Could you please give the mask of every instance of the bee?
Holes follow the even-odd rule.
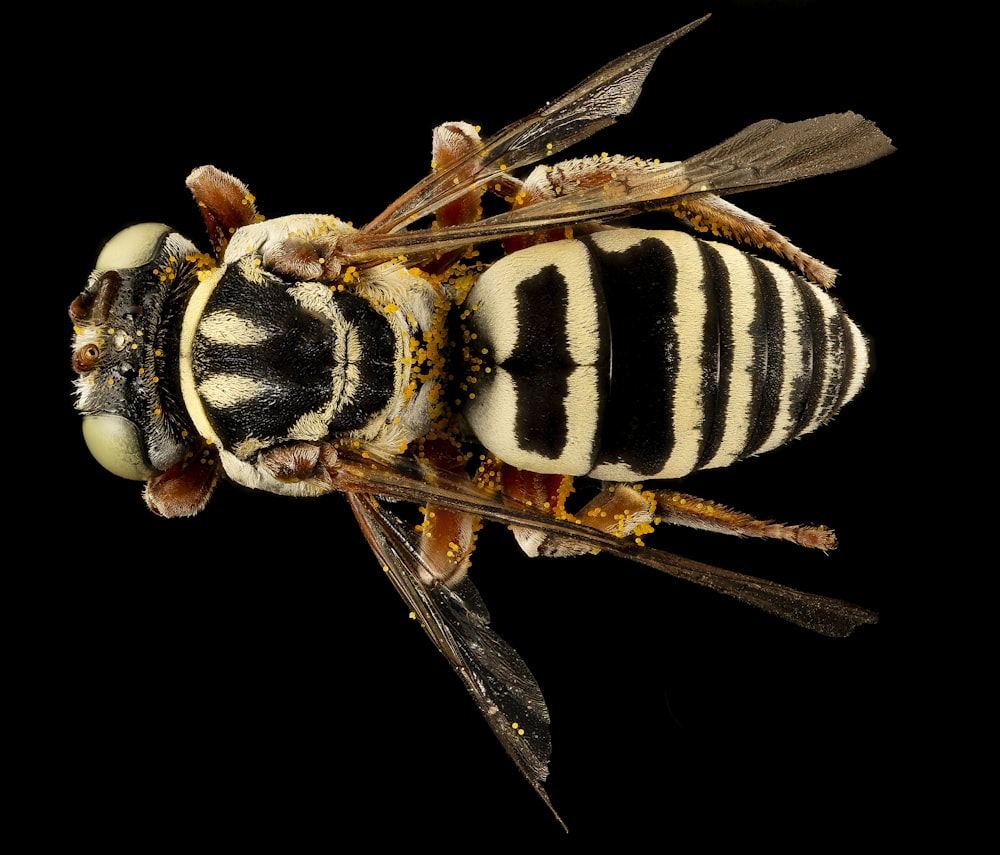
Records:
[[[863,608],[647,548],[645,538],[662,522],[831,550],[836,538],[825,526],[775,524],[661,484],[771,450],[822,425],[861,390],[868,362],[865,338],[827,291],[837,273],[722,196],[864,165],[894,149],[875,124],[851,112],[796,122],[761,121],[686,161],[668,162],[605,155],[550,162],[551,158],[630,112],[658,55],[705,17],[608,64],[557,100],[485,139],[468,123],[450,122],[434,130],[432,172],[359,230],[329,214],[262,218],[247,185],[210,165],[194,170],[187,182],[209,231],[211,254],[162,223],[127,227],[105,244],[85,289],[72,303],[73,360],[85,441],[98,462],[117,475],[146,482],[145,501],[166,518],[199,513],[221,479],[291,497],[342,492],[382,567],[422,627],[462,680],[508,754],[556,817],[544,787],[551,749],[545,700],[527,665],[495,632],[468,573],[478,531],[485,520],[507,524],[529,557],[609,553],[703,585],[820,633],[841,637],[878,618]],[[690,229],[651,231],[622,226],[623,219],[652,211],[671,212]],[[420,522],[404,521],[399,502],[419,507]],[[585,502],[570,498],[584,483],[594,485]],[[777,262],[739,248],[765,249]],[[709,230],[728,243],[698,237]]]

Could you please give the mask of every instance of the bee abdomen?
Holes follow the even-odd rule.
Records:
[[[776,447],[827,422],[861,388],[867,364],[866,344],[858,328],[823,290],[779,266],[724,244],[703,241],[679,231],[606,230],[582,239],[545,244],[507,256],[482,275],[467,300],[473,310],[470,326],[483,361],[476,375],[475,396],[463,406],[468,422],[484,445],[508,463],[531,471],[589,475],[606,480],[677,478],[703,468],[720,467]]]

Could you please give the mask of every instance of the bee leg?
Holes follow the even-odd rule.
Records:
[[[451,169],[455,171],[455,186],[467,185],[470,179],[480,169],[481,159],[473,155],[482,143],[476,127],[464,122],[451,122],[439,126],[433,130],[432,151],[432,168],[436,171]],[[445,226],[475,222],[483,215],[480,204],[485,187],[473,187],[468,191],[434,211],[438,226]]]
[[[749,515],[705,499],[671,490],[661,490],[654,493],[657,517],[662,522],[738,536],[769,538],[790,541],[806,547],[826,551],[834,549],[837,544],[835,533],[824,526],[798,524],[792,525],[757,519]]]
[[[572,492],[573,477],[555,474],[540,474],[504,465],[500,474],[500,486],[504,495],[520,504],[540,510],[558,519],[571,521],[576,519],[565,510],[565,500]],[[520,526],[511,526],[518,545],[528,557],[564,557],[592,552],[590,546],[581,546],[567,538]]]
[[[764,221],[714,194],[705,193],[686,196],[662,207],[701,232],[709,232],[758,248],[766,248],[796,267],[808,278],[826,288],[833,285],[838,272],[802,250]],[[670,165],[641,159],[605,155],[600,157],[573,159],[534,169],[527,177],[513,200],[516,208],[618,182],[640,181],[648,172],[661,170]],[[503,245],[508,253],[536,244],[566,238],[565,228],[542,233],[508,239]]]
[[[665,208],[687,222],[697,231],[708,232],[759,248],[766,248],[793,265],[811,280],[824,287],[832,287],[838,272],[806,253],[762,220],[714,194],[707,193],[678,200]]]
[[[262,220],[255,207],[255,199],[245,184],[235,177],[212,166],[203,166],[194,170],[186,180],[186,184],[194,197],[204,220],[217,258],[221,259],[231,236],[238,228]]]
[[[436,582],[452,587],[464,579],[469,569],[477,532],[482,526],[479,517],[429,504],[425,509],[424,522],[417,526],[420,536],[420,548],[424,563],[424,568],[430,571],[430,578],[424,579],[425,584]]]
[[[336,470],[337,453],[335,448],[328,443],[292,442],[262,450],[258,457],[256,469],[284,484],[307,484],[317,495],[331,492],[337,489],[333,477]]]
[[[609,484],[604,486],[601,492],[583,507],[578,513],[581,520],[587,525],[618,537],[635,537],[641,546],[641,536],[652,532],[656,518],[654,514],[656,505],[654,495],[635,486],[627,484]]]
[[[525,179],[520,187],[513,190],[512,206],[518,208],[606,185],[613,181],[627,181],[629,175],[641,175],[651,166],[651,162],[617,155],[611,156],[603,155],[599,157],[578,158],[536,167]],[[538,244],[560,240],[571,236],[566,226],[551,230],[509,238],[502,243],[507,254]],[[578,231],[592,231],[606,226],[598,225],[578,227]]]
[[[419,526],[421,555],[424,559],[424,568],[434,577],[422,580],[428,585],[433,581],[453,586],[464,580],[469,569],[477,533],[483,527],[480,518],[474,514],[453,510],[429,503],[422,509],[425,517]],[[435,470],[465,476],[465,459],[450,441],[443,439],[428,439],[421,442],[419,460],[426,465],[427,480],[433,483]]]
[[[507,466],[502,472],[503,493],[508,497],[542,510],[561,520],[566,520],[619,537],[637,537],[653,531],[655,500],[652,493],[645,493],[627,484],[607,485],[577,513],[569,513],[565,507],[566,500],[573,491],[571,476],[546,475],[524,471]],[[528,556],[564,557],[594,552],[593,547],[577,543],[569,538],[514,526],[513,531],[519,545]]]
[[[481,159],[474,155],[482,143],[476,127],[464,122],[449,122],[434,128],[432,143],[432,169],[436,172],[453,170],[455,186],[471,186],[470,180],[481,167]],[[435,223],[439,227],[471,223],[482,218],[481,198],[486,189],[481,185],[474,185],[466,192],[435,210]],[[424,270],[432,274],[443,272],[462,254],[463,250],[456,250],[445,254],[424,265]]]
[[[196,515],[204,508],[222,474],[214,448],[204,441],[199,454],[192,454],[168,470],[149,479],[143,497],[151,511],[163,517],[170,518]]]

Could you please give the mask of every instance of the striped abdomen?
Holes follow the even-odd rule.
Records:
[[[866,344],[859,330],[827,293],[786,269],[726,245],[704,241],[678,231],[606,230],[584,238],[540,245],[505,257],[481,276],[467,299],[476,360],[474,394],[463,410],[479,440],[502,460],[523,469],[626,481],[651,478],[677,478],[703,468],[719,467],[778,446],[825,423],[861,388],[867,364]]]

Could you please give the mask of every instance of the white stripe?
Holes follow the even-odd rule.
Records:
[[[268,338],[268,332],[247,319],[229,310],[218,310],[203,317],[198,327],[198,334],[213,343],[246,346],[260,344]]]
[[[211,407],[217,409],[225,409],[242,405],[251,402],[262,394],[265,388],[262,383],[246,375],[226,373],[217,373],[209,376],[197,386],[197,391],[203,401]]]
[[[740,251],[722,244],[712,244],[721,256],[729,272],[731,295],[731,312],[732,370],[729,379],[729,395],[716,419],[716,424],[724,425],[722,439],[714,456],[705,464],[705,468],[716,468],[730,465],[742,456],[752,426],[749,411],[755,383],[753,358],[754,354],[754,338],[751,331],[758,299],[756,286],[748,256]]]
[[[657,477],[678,478],[688,474],[696,469],[704,430],[706,403],[703,396],[703,355],[707,301],[704,286],[706,271],[698,242],[695,238],[679,232],[661,232],[656,236],[673,249],[678,270],[676,294],[678,313],[674,320],[678,361],[677,366],[671,416],[675,438],[674,450]]]
[[[831,350],[829,335],[824,335],[823,339],[817,343],[817,349],[822,349],[822,362],[823,372],[821,376],[814,376],[813,381],[818,404],[809,423],[802,429],[801,434],[809,433],[828,421],[834,413],[829,402],[835,403],[837,398],[838,382],[843,370],[843,364]],[[814,288],[822,313],[824,330],[828,330],[832,319],[836,318],[839,309],[828,294],[818,288]]]
[[[193,423],[198,435],[221,447],[219,440],[209,421],[194,381],[192,358],[193,346],[198,325],[205,307],[221,278],[225,268],[220,267],[215,270],[194,289],[184,314],[179,349],[179,369],[181,390],[185,408]]]
[[[854,357],[853,372],[849,378],[844,378],[842,382],[847,386],[847,391],[844,397],[845,404],[856,396],[863,386],[869,363],[867,343],[861,331],[850,319],[846,319],[847,323],[847,331],[854,349]]]

